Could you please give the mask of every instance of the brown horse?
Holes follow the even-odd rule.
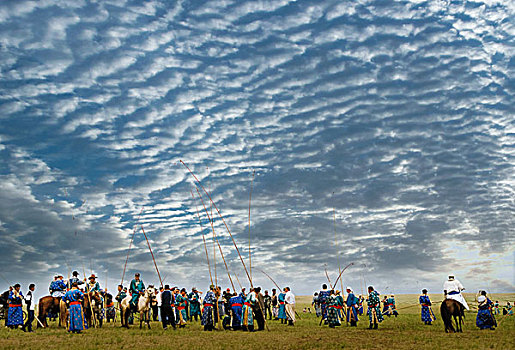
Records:
[[[48,327],[47,318],[48,313],[59,314],[59,320],[58,327],[66,327],[67,321],[67,311],[65,303],[58,298],[50,296],[45,296],[40,299],[38,305],[38,311],[39,309],[38,317],[39,321],[37,327]]]
[[[454,333],[457,331],[462,333],[462,326],[464,315],[464,308],[462,304],[455,300],[450,299],[443,300],[440,308],[441,316],[445,326],[445,332],[447,333],[449,332]],[[456,324],[456,330],[453,325],[452,318],[453,317]]]

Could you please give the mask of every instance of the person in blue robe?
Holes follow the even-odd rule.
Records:
[[[82,306],[82,302],[84,298],[84,294],[78,289],[78,283],[74,282],[72,285],[72,289],[67,292],[63,298],[63,299],[69,307],[69,330],[73,333],[81,333],[85,328],[83,316]]]
[[[344,316],[344,308],[345,302],[343,296],[342,296],[340,291],[336,290],[335,293],[335,298],[337,303],[336,306],[336,310],[338,314],[338,316],[341,322],[343,322]]]
[[[191,321],[192,320],[198,321],[198,318],[201,317],[200,302],[200,296],[197,291],[194,287],[189,295],[188,294],[189,304],[190,308],[189,309]]]
[[[283,290],[278,296],[279,308],[278,317],[281,321],[281,324],[286,323],[287,317],[285,307],[285,298],[286,294]]]
[[[427,294],[427,289],[423,289],[422,294],[419,298],[419,303],[421,306],[421,319],[424,323],[426,325],[431,325],[433,320],[434,321],[432,312],[431,307],[432,304],[428,295]]]
[[[368,288],[369,297],[368,295],[367,306],[368,306],[367,313],[369,317],[370,324],[368,329],[377,329],[379,323],[383,321],[383,317],[380,308],[380,300],[379,295],[371,285]]]
[[[67,287],[69,289],[71,289],[73,284],[73,283],[77,283],[78,286],[85,283],[84,282],[78,278],[79,274],[77,271],[73,271],[72,273],[72,277],[68,280]]]
[[[358,302],[358,313],[359,315],[363,315],[364,313],[364,308],[363,303],[364,305],[364,299],[363,295],[359,295]]]
[[[478,311],[476,319],[476,326],[482,330],[485,329],[489,329],[494,330],[497,325],[495,318],[492,312],[493,303],[487,296],[486,291],[481,291],[481,295],[478,298]]]
[[[242,311],[244,300],[241,294],[239,296],[235,293],[234,293],[232,298],[230,298],[230,302],[232,315],[232,329],[235,330],[241,329],[241,325]]]
[[[253,333],[254,329],[254,320],[253,309],[257,303],[257,299],[256,292],[252,289],[251,289],[245,300],[242,311],[241,324],[243,330],[247,330]]]
[[[93,274],[89,277],[89,282],[87,283],[85,288],[86,292],[101,292],[100,284],[96,280],[97,277]]]
[[[216,297],[214,292],[215,290],[215,286],[211,284],[210,289],[206,294],[203,301],[202,318],[201,323],[204,327],[204,331],[212,331],[216,322],[215,320],[214,309],[216,306]]]
[[[352,328],[357,326],[358,318],[359,299],[355,296],[351,288],[347,286],[347,293],[348,293],[346,301],[347,310],[346,313],[346,321],[351,323],[350,324]]]
[[[133,313],[137,312],[139,296],[143,294],[145,290],[145,286],[143,282],[140,278],[140,274],[139,273],[135,273],[135,278],[131,281],[129,291],[131,294],[131,298],[130,302],[131,308]]]
[[[8,303],[9,301],[8,314],[6,325],[10,328],[13,329],[24,325],[23,318],[22,301],[24,298],[22,293],[20,284],[15,284],[13,288],[14,289],[9,292]]]
[[[326,301],[330,294],[330,292],[327,288],[327,284],[323,284],[322,286],[322,290],[319,292],[318,299],[321,308],[322,318],[326,321],[324,321],[327,325],[327,308]]]
[[[54,277],[54,281],[52,281],[49,287],[49,291],[51,296],[57,298],[62,298],[66,292],[67,288],[66,284],[63,280],[63,276],[59,274],[58,274]]]
[[[187,301],[188,299],[186,294],[186,290],[184,287],[180,292],[180,293],[175,294],[175,303],[176,313],[178,317],[177,319],[177,323],[179,326],[179,328],[184,328],[188,321],[186,309],[187,305]]]

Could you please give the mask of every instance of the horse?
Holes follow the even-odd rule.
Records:
[[[106,297],[105,295],[106,301],[105,303],[106,307],[105,313],[106,317],[106,322],[108,322],[108,324],[111,320],[115,321],[116,316],[116,312],[113,300],[113,296],[109,293],[106,293]]]
[[[451,299],[446,299],[442,301],[440,309],[441,312],[441,316],[445,326],[445,333],[451,332],[452,333],[458,332],[462,332],[462,326],[464,315],[464,308],[462,304],[455,300]],[[454,327],[452,321],[453,316],[456,324],[456,330]]]
[[[38,328],[43,327],[45,328],[48,327],[47,318],[48,313],[59,314],[59,327],[66,327],[67,317],[66,304],[58,298],[50,296],[45,296],[40,298],[38,304],[38,317],[39,321],[37,326]]]
[[[84,297],[82,303],[85,321],[86,321],[87,325],[91,328],[94,322],[98,321],[100,327],[102,327],[102,318],[100,317],[101,313],[102,305],[102,299],[99,293],[95,291],[96,292],[92,292],[84,293]]]
[[[150,304],[153,297],[155,297],[155,288],[147,288],[142,295],[140,295],[138,302],[138,307],[137,311],[141,315],[139,316],[140,322],[140,330],[141,328],[144,320],[150,330]],[[127,296],[127,297],[123,299],[120,306],[121,308],[121,317],[122,327],[129,328],[128,324],[128,320],[130,315],[130,304],[131,296]]]

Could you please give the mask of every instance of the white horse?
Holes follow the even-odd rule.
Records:
[[[138,303],[138,307],[137,311],[140,315],[140,330],[142,326],[144,320],[150,330],[150,306],[151,300],[155,295],[155,288],[147,288],[139,298]],[[122,300],[121,305],[121,317],[122,327],[129,328],[128,324],[128,320],[130,313],[130,301],[133,297],[128,296]]]

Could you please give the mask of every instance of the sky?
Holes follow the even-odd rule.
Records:
[[[139,270],[146,284],[159,282],[141,227],[145,229],[164,283],[204,290],[211,284],[203,239],[204,234],[213,276],[224,287],[230,286],[218,249],[214,257],[212,229],[197,194],[195,180],[179,160],[183,160],[203,184],[229,227],[255,285],[273,286],[260,270],[266,271],[282,287],[289,285],[296,294],[310,294],[326,282],[325,269],[334,283],[339,266],[355,263],[343,273],[343,283],[360,292],[370,284],[382,293],[418,293],[423,288],[439,294],[448,274],[453,272],[471,293],[483,288],[494,293],[515,291],[515,157],[514,3],[503,1],[372,1],[308,0],[128,1],[15,1],[0,2],[0,289],[15,283],[36,283],[38,295],[44,295],[55,272],[67,277],[71,270],[99,276],[101,286],[112,290],[121,280],[131,238],[135,231],[124,284]],[[225,225],[204,191],[200,190],[236,287],[250,285]],[[252,188],[249,235],[249,199]],[[249,237],[252,255],[249,263]]]

